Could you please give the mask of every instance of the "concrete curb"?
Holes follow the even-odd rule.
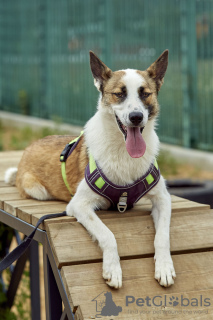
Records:
[[[19,128],[21,128],[25,126],[29,126],[33,130],[35,131],[45,127],[46,128],[56,129],[57,126],[59,126],[60,130],[70,132],[71,135],[78,135],[82,129],[82,127],[62,123],[58,125],[57,123],[51,120],[49,120],[28,116],[26,116],[18,114],[2,111],[0,111],[0,120],[3,125],[7,126],[7,125]]]
[[[177,146],[161,143],[161,147],[160,145],[162,151],[167,152],[173,157],[179,161],[196,165],[198,168],[202,168],[203,170],[212,171],[213,169],[213,152],[208,152],[192,149],[185,148]]]

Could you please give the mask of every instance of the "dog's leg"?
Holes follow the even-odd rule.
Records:
[[[152,214],[155,226],[156,232],[154,243],[155,249],[155,279],[163,286],[167,287],[173,284],[176,276],[170,252],[170,230],[171,208],[171,198],[167,190],[163,177],[161,176],[160,180],[156,186],[148,193],[148,197],[151,199],[153,206],[151,215]]]
[[[97,240],[99,245],[103,252],[103,278],[107,280],[107,284],[112,287],[116,288],[120,288],[122,285],[122,272],[120,264],[120,260],[117,249],[117,245],[116,240],[113,234],[103,222],[99,218],[96,214],[94,210],[100,208],[105,209],[109,207],[109,203],[106,199],[92,191],[89,187],[84,178],[80,184],[75,195],[68,205],[66,209],[68,215],[76,217],[77,221],[81,223],[88,231],[92,237],[93,240]]]

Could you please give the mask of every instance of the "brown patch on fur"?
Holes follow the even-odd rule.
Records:
[[[16,184],[22,197],[29,197],[23,189],[31,187],[30,188],[38,182],[46,188],[50,195],[51,195],[56,199],[70,202],[70,194],[64,183],[61,172],[61,164],[59,160],[61,152],[62,152],[66,144],[75,138],[71,136],[49,136],[35,142],[26,149],[19,164],[16,182]],[[75,193],[79,182],[83,179],[85,168],[88,162],[88,156],[83,136],[70,157],[66,160],[66,169],[67,179],[73,194]]]
[[[157,90],[155,82],[149,75],[147,71],[139,71],[138,69],[137,73],[140,75],[145,79],[146,83],[147,84],[143,84],[144,90],[146,92],[152,93],[151,94],[151,95],[145,99],[144,98],[143,102],[145,106],[149,111],[149,119],[151,119],[157,116],[159,112],[159,106],[157,98]]]
[[[146,82],[145,86],[143,83],[143,87],[147,89],[147,91],[149,91],[153,93],[154,92],[155,94],[156,92],[157,94],[156,89],[155,81],[151,78],[150,77],[147,71],[148,70],[143,71],[137,70],[137,73],[143,77]]]
[[[123,71],[117,71],[113,72],[112,76],[106,83],[103,89],[103,93],[102,100],[105,106],[107,106],[115,103],[119,103],[119,98],[112,94],[115,93],[122,92],[122,88],[126,86],[123,81],[122,83],[121,79],[125,74],[125,72]]]

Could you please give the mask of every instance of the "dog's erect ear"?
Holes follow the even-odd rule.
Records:
[[[165,74],[167,69],[168,63],[168,55],[169,51],[167,50],[165,50],[160,56],[147,70],[150,77],[154,79],[156,83],[157,91],[159,91],[163,83]]]
[[[90,65],[94,80],[95,85],[99,91],[103,92],[103,87],[107,80],[112,76],[112,71],[95,55],[91,50],[90,52]]]

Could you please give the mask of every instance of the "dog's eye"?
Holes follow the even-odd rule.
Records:
[[[142,96],[145,98],[149,97],[151,94],[152,93],[144,92],[143,92]]]
[[[117,93],[113,93],[116,97],[120,98],[124,98],[125,97],[125,93],[121,92]]]
[[[144,87],[140,87],[139,90],[139,95],[142,100],[147,98],[153,93],[149,92],[146,92]]]

